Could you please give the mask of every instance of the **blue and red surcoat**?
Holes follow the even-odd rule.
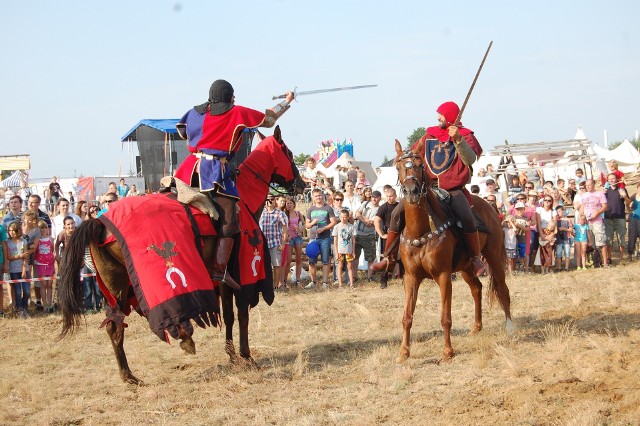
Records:
[[[198,173],[200,190],[204,192],[213,191],[232,197],[238,198],[238,193],[227,164],[240,147],[242,140],[242,132],[248,128],[255,128],[261,125],[265,118],[265,113],[241,106],[235,105],[224,114],[212,115],[207,111],[201,115],[194,107],[186,113],[177,125],[178,129],[184,129],[184,132],[179,132],[183,137],[185,132],[189,144],[188,148],[191,153],[176,170],[175,176],[190,185],[194,174]]]

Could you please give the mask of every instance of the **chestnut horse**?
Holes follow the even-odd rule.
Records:
[[[395,146],[397,155],[395,161],[404,200],[405,216],[406,225],[400,239],[400,254],[405,270],[404,278],[405,304],[403,319],[403,336],[398,363],[404,362],[410,355],[410,333],[420,284],[426,278],[434,279],[440,288],[441,300],[441,324],[443,328],[445,344],[444,356],[447,360],[454,355],[450,335],[452,325],[451,312],[452,285],[451,274],[458,271],[470,287],[475,307],[475,317],[471,333],[479,332],[482,328],[482,283],[474,274],[469,261],[469,256],[463,246],[463,240],[455,229],[452,218],[447,214],[438,197],[431,188],[432,182],[425,168],[423,152],[408,150],[404,151],[397,140]],[[482,253],[490,270],[489,288],[490,302],[497,298],[505,313],[507,333],[512,334],[514,329],[511,319],[509,290],[506,284],[504,268],[505,254],[503,230],[497,212],[487,202],[473,195],[473,211],[487,227],[488,233],[480,233]]]
[[[85,248],[90,245],[97,272],[109,291],[116,298],[116,307],[108,309],[108,318],[113,319],[105,325],[112,344],[122,380],[132,384],[141,384],[129,368],[123,345],[125,325],[123,321],[130,292],[130,284],[122,249],[116,241],[100,247],[95,242],[104,241],[109,232],[100,220],[91,219],[86,221],[75,231],[66,248],[60,269],[59,300],[63,317],[62,337],[79,327],[83,313],[83,288],[80,278]],[[290,151],[282,140],[279,127],[275,127],[274,136],[262,140],[238,168],[237,188],[244,207],[248,208],[256,220],[261,214],[271,183],[276,183],[285,188],[292,196],[303,192],[304,185]],[[225,350],[233,363],[243,359],[255,365],[250,353],[248,338],[249,308],[258,304],[258,285],[247,285],[236,291],[224,284],[219,287],[226,332]],[[214,257],[215,237],[202,237],[202,260],[211,275]],[[233,305],[234,295],[238,311],[240,350],[241,359],[237,357],[233,343],[234,310]],[[228,266],[229,273],[239,282],[239,268],[248,265],[237,265],[239,238],[236,238],[234,253]],[[195,353],[195,345],[189,332],[181,329],[179,335],[181,340],[180,347],[188,353]],[[267,286],[272,286],[270,262],[265,249],[266,278],[262,283]],[[263,296],[269,305],[273,300],[273,290],[264,292]],[[127,203],[127,197],[117,202]]]

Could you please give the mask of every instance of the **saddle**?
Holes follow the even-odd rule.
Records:
[[[180,203],[190,205],[203,212],[209,215],[213,221],[218,220],[219,215],[213,204],[211,199],[208,195],[201,192],[199,190],[188,185],[184,182],[171,176],[166,176],[161,179],[160,183],[162,187],[159,192],[172,192]]]
[[[441,188],[437,187],[432,187],[431,189],[436,196],[439,201],[441,205],[443,210],[447,216],[453,218],[457,229],[462,231],[462,223],[453,210],[450,205],[451,196],[449,192]],[[476,229],[480,232],[487,234],[491,233],[486,225],[477,214],[475,210],[472,205],[471,209],[476,223]]]

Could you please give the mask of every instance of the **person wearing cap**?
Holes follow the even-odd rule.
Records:
[[[488,179],[486,182],[485,192],[483,194],[481,191],[481,196],[486,199],[487,197],[492,196],[495,198],[495,203],[498,210],[501,211],[504,203],[503,202],[502,194],[496,191],[496,182],[492,179]]]
[[[238,194],[234,181],[233,170],[228,165],[240,148],[243,141],[243,133],[245,129],[254,129],[258,127],[272,127],[280,116],[288,110],[294,97],[293,92],[287,92],[285,100],[263,113],[258,111],[235,104],[234,90],[231,84],[224,80],[217,80],[210,86],[208,101],[190,109],[176,125],[180,137],[188,140],[189,155],[177,169],[175,177],[209,194],[220,217],[217,223],[217,244],[215,252],[212,278],[236,288],[241,288],[225,271],[233,246],[233,236],[238,230],[238,219],[235,211]]]
[[[484,265],[481,258],[481,247],[475,219],[471,209],[472,199],[465,186],[471,180],[471,165],[479,158],[483,151],[473,132],[457,121],[460,110],[457,104],[453,102],[446,102],[438,107],[438,125],[430,127],[426,130],[425,135],[411,148],[425,153],[426,170],[432,178],[437,178],[438,186],[450,193],[450,206],[457,218],[461,221],[463,230],[463,239],[470,255],[470,262],[474,275],[479,276],[484,273]],[[390,228],[387,233],[384,258],[379,262],[372,265],[373,270],[380,271],[391,270],[397,261],[398,245],[398,238],[404,227],[404,201],[393,212]],[[431,158],[437,156],[441,164],[437,165],[430,162]],[[443,154],[441,159],[437,153]]]

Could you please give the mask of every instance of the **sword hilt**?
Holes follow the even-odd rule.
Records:
[[[284,99],[286,98],[286,94],[282,94],[282,95],[273,96],[272,99],[273,100],[280,99]],[[297,100],[297,87],[295,87],[293,91],[294,96],[294,100]]]

